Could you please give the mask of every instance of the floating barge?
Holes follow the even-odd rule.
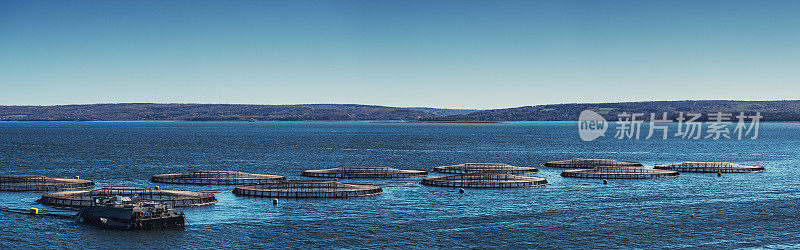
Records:
[[[578,158],[574,159],[558,161],[550,161],[542,165],[546,167],[567,168],[574,168],[585,169],[603,166],[631,167],[643,167],[642,163],[633,162],[629,162],[619,161],[611,159],[604,159],[582,158]]]
[[[378,195],[383,192],[381,187],[376,185],[349,184],[332,181],[292,181],[288,182],[238,186],[232,192],[237,195],[250,196],[284,198],[341,198],[360,197]]]
[[[457,165],[436,167],[432,170],[435,172],[453,174],[482,173],[514,174],[531,174],[539,172],[538,168],[530,167],[523,167],[513,166],[502,163],[465,163]]]
[[[175,207],[183,207],[211,205],[217,202],[214,194],[201,192],[191,191],[163,190],[141,187],[106,187],[101,189],[81,191],[67,191],[45,194],[35,202],[56,207],[75,208],[89,207],[93,205],[95,198],[112,196],[135,197],[139,200],[146,201],[154,201]]]
[[[307,170],[301,173],[304,176],[312,177],[335,178],[403,178],[427,176],[427,172],[420,170],[402,170],[388,167],[366,166],[347,166],[338,168],[315,170]]]
[[[170,206],[158,202],[133,200],[129,197],[114,196],[112,197],[105,197],[95,198],[92,206],[82,209],[79,215],[80,221],[87,224],[99,226],[103,228],[123,230],[160,229],[181,228],[185,228],[185,215],[181,212],[177,211]]]
[[[488,173],[469,173],[459,175],[435,177],[429,177],[422,180],[421,184],[425,185],[445,187],[464,188],[511,188],[534,187],[546,186],[548,183],[545,178],[537,177],[527,177],[508,174]]]
[[[0,191],[53,191],[67,189],[84,189],[94,187],[95,183],[90,180],[58,178],[51,178],[40,175],[0,175]]]
[[[188,173],[172,174],[163,174],[152,176],[151,181],[159,183],[182,184],[205,185],[235,185],[258,184],[286,181],[284,176],[277,175],[244,173],[239,171],[224,171],[207,170],[203,171],[197,171]]]
[[[658,165],[653,167],[656,169],[671,170],[680,172],[701,173],[752,173],[765,171],[765,168],[761,166],[736,164],[728,162],[685,162],[681,163],[664,165]]]
[[[676,177],[680,175],[677,171],[653,169],[638,167],[601,166],[590,169],[576,169],[564,170],[561,174],[562,177],[582,178],[616,179],[642,179],[665,178]]]

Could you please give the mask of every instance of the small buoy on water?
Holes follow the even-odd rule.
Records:
[[[80,176],[76,175],[75,178],[76,179],[80,179]]]
[[[154,189],[156,190],[160,190],[160,187],[159,186],[155,186]]]
[[[608,184],[608,180],[604,179],[603,182],[604,186],[606,184]]]
[[[338,178],[334,178],[334,181],[338,182]]]
[[[278,205],[278,199],[273,199],[273,205]]]
[[[424,171],[424,167],[422,167],[421,166],[420,171]]]
[[[691,218],[695,218],[695,214],[691,214],[691,216],[690,214]]]
[[[721,177],[721,172],[717,172],[717,176],[720,177]]]
[[[30,208],[29,213],[32,215],[37,215],[38,213],[38,208]]]
[[[462,188],[459,188],[459,193],[463,193],[466,191]]]

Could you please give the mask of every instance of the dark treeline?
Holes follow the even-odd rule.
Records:
[[[711,113],[720,112],[733,114],[732,120],[741,112],[752,115],[759,111],[763,117],[761,121],[800,121],[800,101],[748,101],[706,100],[702,101],[665,101],[643,102],[578,104],[561,104],[530,106],[514,108],[476,111],[460,109],[410,108],[349,104],[268,105],[216,104],[163,104],[141,103],[37,106],[0,106],[0,121],[170,121],[174,120],[189,121],[372,121],[390,120],[407,121],[456,122],[531,121],[575,121],[583,110],[592,110],[601,114],[610,121],[616,121],[618,116],[624,112],[646,114],[640,119],[649,120],[651,112],[660,116],[665,111],[673,121],[680,112],[704,114],[699,121],[706,121]]]
[[[748,115],[753,115],[759,111],[763,117],[761,121],[800,121],[800,101],[795,100],[787,101],[740,101],[718,100],[704,100],[700,101],[664,101],[642,102],[610,103],[578,104],[562,104],[529,106],[513,108],[478,111],[466,114],[431,118],[427,120],[461,120],[484,121],[576,121],[583,110],[592,110],[602,115],[610,121],[618,121],[618,115],[624,113],[645,113],[643,120],[650,120],[650,113],[655,113],[658,119],[662,119],[662,114],[667,111],[669,119],[675,120],[680,112],[689,113],[699,113],[703,116],[697,121],[705,121],[709,118],[709,114],[719,112],[732,114],[732,119],[736,121],[736,117],[741,111]]]
[[[53,106],[0,106],[0,120],[13,121],[139,121],[144,120],[161,121],[172,120],[195,121],[336,121],[359,120],[415,120],[434,117],[432,113],[417,110],[389,107],[364,105],[344,104],[279,105],[202,104],[162,104],[140,103],[120,104],[63,105]]]

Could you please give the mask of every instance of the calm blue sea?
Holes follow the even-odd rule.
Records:
[[[188,225],[185,230],[127,232],[100,229],[64,219],[0,212],[0,248],[354,248],[503,247],[526,248],[593,248],[612,247],[659,248],[800,247],[800,176],[800,123],[763,123],[758,140],[618,140],[608,136],[589,143],[579,140],[576,123],[419,124],[413,123],[342,122],[267,122],[245,123],[185,122],[35,123],[0,123],[0,174],[40,174],[52,177],[79,177],[93,180],[99,185],[155,186],[148,181],[151,175],[199,170],[237,170],[245,172],[279,174],[298,181],[302,170],[354,165],[372,165],[416,169],[470,162],[500,162],[521,166],[538,166],[547,161],[584,157],[637,161],[649,165],[689,161],[727,161],[766,166],[767,172],[751,174],[683,174],[678,178],[646,180],[611,180],[604,186],[601,180],[560,178],[561,169],[543,168],[537,176],[546,177],[550,184],[543,188],[478,190],[469,188],[464,195],[453,189],[422,186],[419,178],[390,180],[340,180],[345,182],[383,185],[385,193],[374,198],[283,200],[275,207],[270,199],[237,197],[228,192],[217,193],[218,205],[185,209]],[[4,192],[0,194],[0,207],[10,209],[40,208],[47,213],[74,214],[34,203],[42,193],[32,192],[15,193]],[[164,189],[227,191],[233,186],[187,186],[159,184]]]

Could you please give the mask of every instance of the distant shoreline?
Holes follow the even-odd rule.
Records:
[[[500,109],[480,110],[430,108],[422,107],[409,108],[354,104],[255,105],[233,104],[173,104],[139,103],[99,104],[49,106],[0,106],[0,121],[61,122],[86,121],[91,122],[166,122],[189,121],[230,121],[253,122],[269,121],[273,122],[294,121],[308,122],[317,121],[361,121],[384,122],[433,123],[476,123],[521,122],[554,122],[575,121],[583,111],[589,110],[601,115],[609,121],[616,121],[624,115],[637,114],[669,114],[665,119],[677,121],[679,114],[690,113],[698,113],[702,115],[695,121],[702,122],[711,121],[714,113],[727,114],[727,119],[735,122],[736,114],[743,113],[750,116],[760,113],[764,122],[800,122],[800,100],[784,101],[751,101],[701,100],[699,101],[668,101],[570,104],[553,104]],[[650,117],[642,115],[636,120],[643,120]]]
[[[176,120],[123,120],[119,121],[0,121],[0,123],[139,123],[137,122],[146,123],[211,123],[215,122],[224,123],[285,123],[308,122],[316,122],[320,123],[329,122],[352,122],[375,123],[397,123],[420,124],[424,123],[433,124],[486,124],[509,123],[576,123],[580,121],[470,121],[448,122],[418,121],[392,121],[370,120],[316,120],[294,121],[228,121],[224,120],[214,121],[198,121]],[[800,121],[760,121],[760,123],[800,123]],[[609,121],[609,123],[617,123],[617,121]],[[644,121],[645,125],[650,122]],[[676,122],[665,122],[667,123],[678,123]],[[734,125],[737,121],[733,121]]]

